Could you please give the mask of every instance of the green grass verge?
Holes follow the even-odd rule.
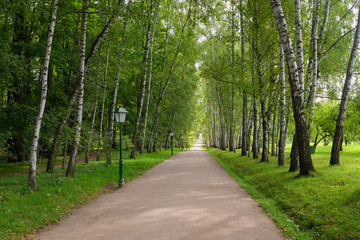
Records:
[[[277,223],[283,229],[284,235],[291,239],[360,239],[360,172],[359,155],[360,145],[345,146],[341,156],[341,166],[329,166],[331,147],[317,146],[316,153],[312,155],[316,173],[311,177],[295,178],[297,173],[288,173],[289,159],[286,159],[285,166],[281,167],[277,166],[277,157],[270,157],[270,163],[265,164],[251,158],[243,157],[238,153],[227,152],[212,148],[207,150],[228,172],[236,181],[254,197],[265,210]],[[287,157],[291,147],[287,146]]]
[[[50,224],[57,223],[63,218],[71,214],[71,210],[84,204],[95,198],[101,194],[112,191],[116,188],[119,178],[118,166],[119,152],[114,152],[113,157],[113,164],[106,166],[105,161],[93,162],[86,164],[78,164],[76,170],[76,176],[72,179],[64,176],[64,170],[57,168],[53,174],[42,172],[37,173],[37,183],[40,190],[35,192],[31,191],[27,188],[27,175],[25,174],[0,178],[0,239],[22,239],[22,237],[29,234]],[[149,169],[170,157],[170,150],[148,154],[138,155],[135,160],[128,160],[125,155],[124,167],[125,175],[125,182],[129,182],[142,174]],[[178,153],[181,149],[174,149],[174,153]]]

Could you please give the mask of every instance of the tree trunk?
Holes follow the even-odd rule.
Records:
[[[172,77],[173,72],[174,70],[177,57],[180,51],[181,45],[185,31],[185,29],[189,20],[191,13],[191,8],[192,0],[190,0],[190,5],[188,11],[186,20],[182,28],[182,30],[181,34],[175,55],[171,66],[169,72],[165,85],[162,87],[162,84],[160,85],[162,88],[158,98],[157,105],[152,128],[152,131],[149,144],[147,150],[150,153],[153,149],[155,152],[156,148],[156,139],[159,121],[160,113],[160,107],[164,96],[168,85]],[[165,59],[165,55],[164,53],[164,57]],[[165,48],[164,51],[166,50]]]
[[[246,148],[247,144],[247,108],[247,96],[244,90],[243,93],[243,98],[242,115],[242,145],[241,143],[242,147],[241,156],[246,156],[247,150]]]
[[[108,71],[109,57],[110,47],[108,43],[108,48],[106,57],[106,61],[104,75],[103,97],[102,102],[100,118],[99,132],[98,143],[96,159],[96,161],[99,161],[100,159],[100,153],[101,145],[103,130],[103,123],[105,107],[106,94],[107,86],[107,77]]]
[[[55,135],[53,141],[51,154],[48,160],[46,171],[51,173],[54,169],[54,165],[56,158],[58,146],[60,142],[62,132],[69,117],[71,112],[71,107],[73,106],[76,99],[78,89],[76,88],[70,97],[64,114],[62,118],[60,123],[58,124]]]
[[[280,83],[281,87],[280,102],[280,132],[279,147],[278,162],[278,166],[283,166],[284,164],[285,155],[286,137],[286,106],[285,77],[285,68],[284,55],[284,51],[282,46],[280,43]]]
[[[46,172],[52,172],[54,168],[54,164],[57,153],[57,151],[62,132],[71,112],[71,109],[74,104],[77,97],[79,91],[80,83],[78,82],[76,87],[70,97],[65,111],[59,124],[58,124],[56,132],[53,140],[52,151],[48,162]],[[92,45],[91,49],[88,56],[85,61],[85,75],[87,70],[95,55],[98,48],[101,44],[105,38],[112,26],[117,16],[117,14],[115,11],[110,19],[104,27],[102,31],[96,38]],[[123,0],[118,0],[118,7],[122,2]],[[129,0],[129,4],[132,2]]]
[[[48,72],[50,60],[52,49],[52,45],[55,28],[58,0],[54,0],[53,2],[51,19],[48,34],[44,60],[42,73],[41,80],[42,84],[40,104],[33,135],[31,148],[30,153],[30,161],[28,183],[28,187],[33,190],[37,190],[36,177],[37,152],[41,126],[46,103],[48,86]]]
[[[278,0],[270,0],[274,14],[276,19],[281,43],[284,49],[285,57],[287,61],[291,91],[292,102],[296,129],[296,133],[298,144],[299,153],[300,171],[299,176],[308,176],[311,171],[315,171],[312,161],[311,157],[310,148],[309,133],[307,127],[306,117],[305,112],[305,107],[303,95],[303,89],[302,84],[299,78],[297,66],[295,59],[295,55],[292,47],[290,37],[285,18],[280,1]]]
[[[236,143],[236,147],[237,149],[241,149],[242,147],[242,124],[240,121],[238,128],[238,133]]]
[[[294,137],[291,150],[290,159],[291,157],[290,163],[289,172],[294,172],[298,170],[299,168],[299,153],[297,141],[296,135],[295,133]]]
[[[260,102],[261,106],[261,110],[263,127],[263,147],[261,161],[259,162],[269,162],[269,156],[268,158],[269,150],[269,116],[268,118],[269,113],[267,113],[266,109],[265,100]]]
[[[216,127],[216,114],[215,101],[213,101],[213,127],[214,143],[214,147],[218,148],[217,147],[219,146],[218,141]]]
[[[275,145],[276,139],[275,141],[276,127],[276,116],[277,104],[275,104],[275,107],[273,113],[272,135],[272,141],[271,156],[275,156]]]
[[[84,0],[83,5],[83,9],[81,29],[80,50],[80,63],[78,76],[79,82],[79,89],[77,106],[77,110],[74,129],[75,129],[74,139],[74,143],[71,154],[66,173],[66,176],[74,176],[75,170],[76,161],[77,157],[81,134],[82,120],[83,109],[84,91],[85,66],[86,42],[87,30],[88,8],[89,0]]]
[[[249,114],[249,119],[247,120],[249,120],[247,125],[248,127],[246,134],[247,134],[247,137],[246,144],[247,142],[246,149],[248,152],[248,157],[250,157],[250,148],[251,132],[252,132],[254,116],[253,111],[253,107],[254,101],[252,101]]]
[[[98,96],[99,86],[98,88],[99,83],[97,81],[96,92],[95,101],[93,113],[91,124],[90,132],[85,152],[85,163],[88,163],[89,161],[89,154],[91,142],[92,142],[93,132],[95,124],[97,110],[98,102]],[[101,56],[102,46],[100,48],[98,65],[97,74],[97,79],[99,79],[100,75],[101,60]]]
[[[231,105],[230,120],[230,124],[229,143],[229,150],[230,152],[235,151],[235,141],[234,143],[235,137],[235,90],[234,86],[232,86],[231,97]],[[232,51],[231,55],[232,59],[233,74],[232,78],[235,85],[236,78],[235,80],[235,19],[234,4],[232,4],[232,19],[231,23],[232,33]]]
[[[259,150],[258,133],[257,135],[258,128],[257,124],[258,122],[258,118],[257,103],[255,99],[253,102],[253,109],[254,121],[253,138],[252,150],[253,152],[253,159],[258,159],[258,154]]]
[[[149,62],[149,75],[147,93],[146,106],[145,110],[144,123],[143,132],[142,141],[140,149],[140,153],[143,153],[145,145],[146,135],[147,124],[149,108],[151,91],[152,72],[153,64],[153,47],[154,39],[156,28],[158,15],[160,7],[160,0],[157,7],[154,23],[154,24],[150,41],[150,45]]]
[[[298,73],[298,77],[299,81],[300,89],[302,89],[300,93],[303,98],[304,91],[303,93],[304,87],[304,60],[303,51],[302,34],[302,30],[301,9],[301,0],[295,0],[295,28],[296,48],[297,52],[296,57],[296,59],[298,67],[297,69]]]
[[[310,113],[308,118],[309,138],[309,143],[311,140],[311,132],[313,120],[316,92],[317,85],[318,67],[318,29],[319,15],[320,1],[318,0],[314,0],[313,22],[312,25],[312,33],[311,37],[312,41],[312,51],[313,66],[312,73],[312,83],[310,88],[309,99],[307,104],[307,108],[308,108]]]
[[[159,117],[160,111],[160,107],[159,102],[158,100],[157,105],[154,120],[152,127],[151,135],[149,141],[149,143],[147,147],[147,152],[152,152],[152,151],[156,152],[156,146],[157,132]],[[165,66],[167,49],[171,27],[171,22],[169,16],[167,23],[166,35],[164,47],[162,63],[161,77],[165,76],[164,75]],[[162,78],[160,83],[160,87],[161,89],[159,93],[159,99],[161,96],[163,85],[163,78]]]
[[[245,90],[243,90],[243,96],[242,101],[243,99],[242,110],[242,141],[241,146],[242,144],[241,156],[246,156],[247,136],[247,95]],[[240,18],[241,24],[240,28],[241,42],[241,62],[244,63],[245,61],[245,38],[244,25],[243,8],[243,4],[244,3],[240,2]],[[245,77],[245,71],[244,64],[241,64],[241,82],[244,83]]]
[[[114,131],[114,114],[116,106],[117,96],[121,73],[122,67],[122,63],[124,51],[124,46],[126,38],[128,22],[129,18],[128,14],[129,14],[131,6],[131,1],[129,1],[128,6],[126,12],[126,17],[124,25],[124,35],[122,38],[121,43],[121,47],[118,60],[118,66],[114,89],[113,93],[112,100],[109,117],[109,129],[107,139],[107,148],[106,159],[106,163],[110,165],[111,163],[111,154],[113,145]]]
[[[339,112],[337,119],[336,127],[333,142],[331,154],[330,165],[340,165],[340,153],[342,145],[343,131],[346,114],[347,108],[348,98],[352,82],[352,78],[354,70],[354,67],[356,59],[360,41],[360,8],[359,10],[358,17],[354,41],[348,65],[344,86],[343,88],[341,100]]]
[[[150,11],[150,15],[147,32],[146,41],[145,48],[144,46],[145,53],[143,61],[144,65],[143,76],[140,86],[138,94],[137,105],[137,115],[135,123],[135,126],[132,143],[133,141],[133,146],[131,151],[130,158],[134,159],[135,157],[135,152],[138,148],[138,145],[140,126],[141,119],[143,108],[145,96],[146,86],[147,77],[148,65],[149,48],[150,40],[151,28],[151,24],[153,13],[153,0],[151,0]]]
[[[263,126],[262,115],[260,110],[259,115],[259,122],[258,120],[259,124],[258,123],[257,139],[258,151],[259,153],[260,149],[259,147],[261,142],[261,135]]]
[[[67,154],[68,144],[68,139],[66,139],[64,150],[64,152],[62,164],[62,169],[66,168],[65,167]]]

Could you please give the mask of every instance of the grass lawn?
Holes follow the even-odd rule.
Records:
[[[212,148],[208,150],[236,181],[251,194],[283,230],[285,236],[294,239],[360,239],[360,145],[355,145],[345,146],[340,158],[341,166],[329,166],[331,146],[317,146],[316,153],[312,155],[315,168],[317,172],[310,177],[294,178],[298,173],[288,173],[290,158],[286,159],[285,166],[281,167],[277,166],[277,157],[270,157],[270,163],[259,163],[260,158],[256,160],[246,157],[240,157],[240,150],[235,153]],[[287,146],[286,156],[289,156],[290,146]]]
[[[22,239],[22,237],[29,234],[50,224],[56,223],[63,218],[71,214],[71,210],[84,204],[90,201],[101,194],[112,191],[116,188],[119,178],[118,166],[119,152],[113,152],[113,164],[106,166],[104,157],[98,162],[91,162],[88,164],[78,164],[76,168],[76,175],[73,179],[65,177],[64,170],[56,168],[53,174],[43,172],[37,173],[37,183],[40,190],[35,192],[31,191],[27,188],[27,174],[17,175],[0,178],[0,239]],[[170,157],[170,149],[157,153],[138,155],[135,160],[126,159],[130,154],[124,153],[124,160],[125,182],[128,182],[141,175],[149,169]],[[180,149],[174,149],[174,153],[180,152]]]
[[[15,173],[23,171],[28,171],[29,169],[29,162],[27,161],[23,162],[9,163],[7,163],[6,162],[0,163],[0,175],[8,173]],[[37,164],[37,169],[44,168],[46,168],[47,164],[47,159],[43,159],[45,158],[39,160]],[[55,164],[56,165],[58,165],[62,163],[62,157],[57,157]],[[69,159],[69,158],[70,157],[66,158]]]

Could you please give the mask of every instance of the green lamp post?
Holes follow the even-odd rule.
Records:
[[[118,123],[120,123],[120,152],[119,171],[119,177],[120,175],[119,182],[119,187],[121,187],[125,185],[124,176],[123,164],[122,149],[122,125],[125,121],[127,112],[125,108],[120,107],[119,109],[115,110],[114,114],[115,116],[115,121]]]
[[[174,132],[172,132],[170,133],[171,141],[171,156],[173,156],[173,144]]]

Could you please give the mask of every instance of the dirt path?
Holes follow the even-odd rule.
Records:
[[[141,177],[127,184],[123,188],[105,196],[100,197],[82,208],[74,211],[73,215],[67,218],[58,225],[53,226],[48,230],[38,233],[33,239],[46,239],[53,240],[60,239],[135,240],[204,240],[267,239],[272,240],[283,239],[281,232],[257,204],[243,189],[239,188],[237,184],[213,158],[205,151],[201,151],[201,143],[192,150],[180,153],[150,170]]]

